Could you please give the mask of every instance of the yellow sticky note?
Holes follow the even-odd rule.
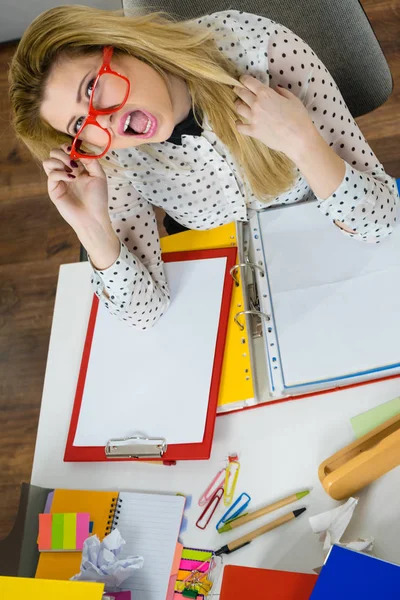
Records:
[[[76,535],[77,517],[76,513],[64,513],[64,533],[63,546],[64,550],[76,550]]]
[[[104,589],[104,584],[100,583],[48,580],[13,577],[0,577],[0,599],[27,600],[56,600],[101,600]]]

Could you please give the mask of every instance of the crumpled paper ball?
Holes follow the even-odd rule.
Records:
[[[143,566],[144,560],[142,556],[129,556],[125,558],[117,559],[126,543],[116,527],[101,543],[96,534],[86,539],[83,546],[80,572],[72,577],[71,580],[78,581],[88,581],[104,583],[106,591],[118,591],[124,581],[133,574],[135,570],[139,569]]]

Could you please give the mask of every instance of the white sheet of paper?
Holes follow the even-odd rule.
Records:
[[[367,244],[345,236],[319,212],[314,203],[265,212],[260,217],[264,252],[271,289],[274,315],[285,382],[286,386],[340,378],[346,375],[380,368],[400,362],[400,319],[397,318],[400,294],[400,229],[380,244]]]
[[[118,499],[122,502],[116,525],[126,543],[118,557],[120,560],[132,555],[142,556],[144,560],[143,567],[122,583],[121,588],[132,591],[132,600],[165,600],[167,593],[175,550],[178,539],[185,501],[185,497],[177,496],[161,495],[121,492]]]
[[[197,443],[203,440],[219,321],[226,264],[226,258],[218,258],[173,262],[164,264],[172,298],[170,308],[152,329],[139,331],[110,315],[104,307],[100,306],[97,318],[74,446],[104,446],[111,439],[140,435],[165,438],[168,444]]]

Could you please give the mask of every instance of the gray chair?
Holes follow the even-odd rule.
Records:
[[[182,20],[193,18],[219,11],[235,9],[264,16],[285,25],[306,41],[323,61],[338,85],[354,118],[367,113],[384,103],[392,92],[393,84],[391,73],[378,41],[359,0],[267,0],[236,0],[232,2],[225,0],[201,0],[194,2],[190,0],[122,0],[125,11],[132,10],[145,13],[161,10],[168,12]]]
[[[390,70],[378,41],[359,0],[269,0],[265,3],[261,0],[235,0],[234,4],[226,0],[202,0],[195,2],[188,0],[123,0],[123,9],[131,14],[140,14],[162,10],[171,14],[180,20],[193,18],[223,10],[241,10],[270,18],[285,25],[306,41],[319,56],[333,76],[340,89],[352,115],[358,117],[371,111],[383,104],[391,94],[393,87],[393,82]],[[86,260],[86,253],[82,247],[80,260]]]

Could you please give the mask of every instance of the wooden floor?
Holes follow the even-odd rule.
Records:
[[[7,68],[16,44],[0,45],[0,294],[0,387],[0,539],[11,530],[17,506],[20,482],[30,480],[36,434],[59,264],[79,261],[79,245],[73,231],[65,224],[47,197],[45,176],[41,168],[32,161],[27,151],[17,143],[9,126],[7,95]],[[358,121],[371,146],[392,176],[400,177],[400,4],[398,0],[362,0],[363,5],[379,40],[392,71],[395,89],[389,101],[382,107]]]

